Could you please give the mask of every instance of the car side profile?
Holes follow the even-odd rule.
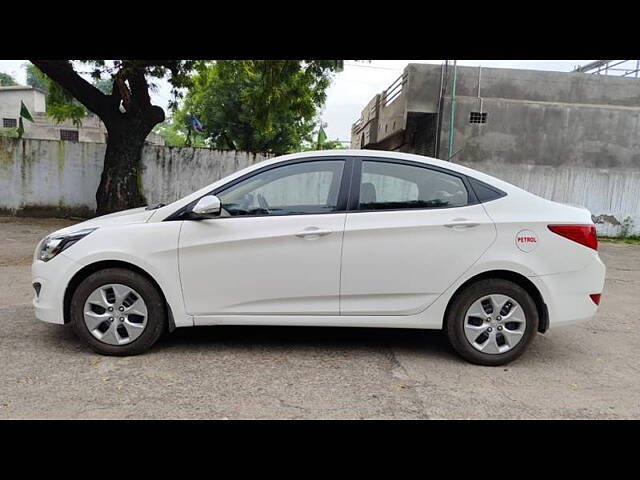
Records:
[[[519,357],[538,332],[590,319],[596,314],[604,284],[605,268],[598,255],[596,231],[588,210],[543,199],[501,180],[457,164],[421,156],[385,151],[343,150],[298,153],[269,159],[234,173],[168,205],[133,209],[96,218],[54,232],[37,244],[32,267],[35,313],[41,321],[59,324],[70,323],[77,335],[97,352],[108,355],[133,355],[148,350],[164,331],[181,327],[207,325],[261,325],[330,326],[444,329],[454,349],[469,362],[486,365],[502,365]]]

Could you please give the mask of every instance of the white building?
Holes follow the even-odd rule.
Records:
[[[34,123],[23,119],[24,133],[22,138],[48,140],[61,140],[81,142],[106,143],[106,137],[107,131],[104,125],[96,115],[90,112],[82,120],[80,126],[75,125],[70,119],[59,123],[46,115],[46,93],[42,90],[29,86],[6,86],[0,88],[0,130],[17,128],[20,114],[21,100],[25,104],[34,119]],[[154,133],[150,133],[146,140],[147,144],[164,145],[164,138]]]

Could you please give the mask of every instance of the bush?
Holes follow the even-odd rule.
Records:
[[[623,238],[627,238],[630,237],[633,230],[634,223],[632,218],[629,216],[622,221],[619,237]]]
[[[18,133],[17,128],[0,128],[0,136],[5,137],[9,137],[16,138],[18,137]]]

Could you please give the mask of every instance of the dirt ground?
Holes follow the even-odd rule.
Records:
[[[76,339],[68,327],[45,324],[35,318],[31,304],[30,265],[36,243],[49,232],[76,222],[67,220],[0,217],[0,418],[169,418],[256,419],[273,418],[342,419],[390,419],[617,418],[640,418],[640,245],[601,243],[600,253],[607,266],[607,279],[599,315],[591,322],[549,331],[546,335],[538,335],[524,356],[506,367],[491,368],[471,365],[457,358],[440,332],[380,329],[264,327],[206,327],[179,329],[163,338],[148,354],[126,358],[100,357]]]

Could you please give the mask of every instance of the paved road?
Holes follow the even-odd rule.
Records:
[[[46,233],[74,222],[62,220],[0,218],[0,418],[346,418],[350,419],[505,418],[640,418],[640,246],[605,243],[600,250],[609,271],[601,311],[593,322],[539,334],[523,357],[509,366],[494,368],[474,366],[463,362],[452,352],[440,332],[376,329],[253,327],[219,327],[180,329],[162,339],[147,355],[125,358],[99,357],[77,340],[69,329],[36,321],[30,303],[29,265],[36,242]]]

